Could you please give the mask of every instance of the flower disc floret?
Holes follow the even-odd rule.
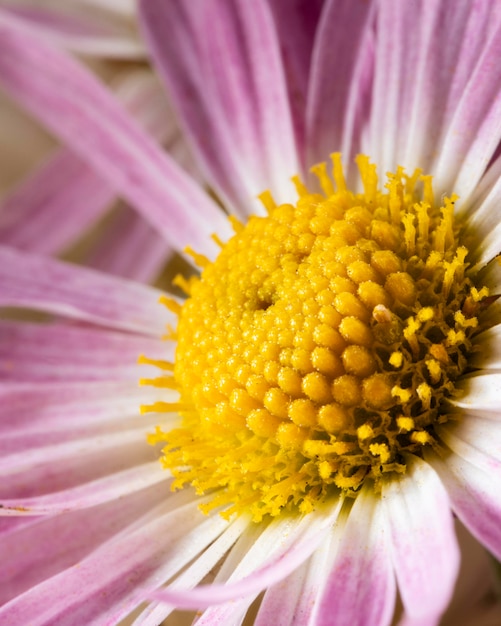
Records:
[[[269,215],[251,218],[245,226],[235,223],[236,234],[222,249],[215,263],[206,263],[200,277],[190,281],[189,297],[179,311],[173,385],[179,391],[182,425],[170,432],[158,427],[150,442],[164,442],[162,462],[175,475],[175,489],[190,483],[200,493],[213,493],[211,502],[202,506],[205,511],[221,506],[225,515],[248,510],[256,522],[267,515],[276,516],[284,510],[310,512],[317,502],[340,490],[354,496],[365,480],[372,480],[376,488],[383,474],[405,471],[406,452],[420,455],[424,447],[435,443],[434,428],[448,419],[446,399],[454,394],[455,381],[465,371],[486,289],[476,290],[467,272],[467,249],[460,244],[460,230],[453,217],[455,197],[445,198],[441,206],[434,201],[431,178],[416,172],[409,177],[400,167],[380,190],[375,167],[364,155],[357,158],[364,191],[354,192],[346,188],[339,155],[333,155],[333,184],[323,163],[314,169],[324,193],[310,192],[297,178],[298,203],[275,205],[269,193],[262,196]]]

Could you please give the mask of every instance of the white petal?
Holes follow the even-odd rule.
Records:
[[[340,545],[321,600],[315,622],[316,626],[328,626],[334,623],[338,626],[387,626],[393,613],[396,593],[396,587],[392,563],[389,552],[387,527],[380,498],[372,493],[373,485],[366,484],[357,496],[342,532]]]
[[[459,552],[455,535],[449,499],[443,486],[435,472],[427,463],[416,457],[408,457],[406,475],[389,477],[384,483],[382,493],[382,501],[385,513],[387,526],[390,530],[390,548],[400,592],[407,616],[424,624],[431,624],[440,617],[446,608],[451,598],[459,567]]]

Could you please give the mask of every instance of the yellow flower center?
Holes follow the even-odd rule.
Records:
[[[204,267],[200,277],[183,284],[190,296],[178,311],[177,347],[173,378],[165,377],[149,382],[178,389],[180,398],[177,407],[158,403],[143,410],[180,410],[181,427],[166,432],[159,426],[149,442],[163,442],[162,462],[175,476],[174,489],[190,483],[200,494],[212,493],[212,500],[200,508],[206,512],[220,506],[225,515],[248,510],[255,521],[287,511],[310,512],[318,502],[341,490],[354,495],[365,480],[372,479],[376,487],[383,473],[405,471],[405,453],[420,454],[423,446],[434,445],[434,426],[447,420],[446,398],[454,393],[454,383],[466,368],[481,302],[488,294],[487,289],[476,290],[466,272],[467,249],[459,244],[460,231],[453,218],[455,197],[445,198],[441,207],[435,203],[430,176],[406,175],[402,168],[389,175],[384,191],[379,188],[375,167],[365,155],[357,158],[364,192],[356,193],[346,188],[339,154],[334,154],[332,183],[324,163],[313,168],[325,193],[312,193],[297,178],[298,203],[275,206],[269,193],[262,194],[268,217],[251,217],[246,226],[233,222],[237,234],[223,247],[215,263],[198,258]]]

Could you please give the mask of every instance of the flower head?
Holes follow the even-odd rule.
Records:
[[[391,624],[398,584],[407,623],[437,624],[451,597],[459,560],[453,525],[453,512],[490,551],[501,557],[500,426],[496,395],[499,384],[499,233],[497,206],[500,182],[501,82],[491,61],[501,45],[501,17],[495,5],[479,2],[474,13],[446,2],[423,3],[419,11],[408,3],[335,1],[290,4],[285,2],[143,0],[141,14],[146,43],[165,82],[205,183],[202,188],[134,122],[113,96],[87,70],[35,33],[26,19],[0,12],[0,83],[76,153],[97,178],[124,197],[176,249],[195,261],[201,271],[174,280],[184,297],[46,257],[5,240],[1,250],[0,304],[40,309],[59,317],[44,324],[5,322],[6,353],[2,391],[5,398],[2,512],[18,519],[0,529],[0,545],[16,545],[6,559],[5,603],[0,615],[8,623],[118,622],[148,598],[137,623],[158,624],[176,608],[206,609],[196,623],[239,623],[262,590],[256,624]],[[450,35],[445,46],[439,35],[446,25]]]

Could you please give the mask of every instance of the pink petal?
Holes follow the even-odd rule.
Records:
[[[343,501],[339,500],[323,510],[296,520],[286,521],[280,520],[270,523],[260,536],[253,548],[246,553],[226,584],[214,584],[201,586],[192,590],[177,590],[167,588],[153,594],[153,598],[173,604],[181,608],[194,608],[219,604],[244,597],[250,597],[254,594],[286,577],[304,562],[313,552],[328,533],[331,526],[337,518]]]
[[[14,247],[44,254],[59,253],[78,238],[108,209],[115,198],[115,190],[83,161],[63,147],[48,159],[4,200],[0,208],[0,242]],[[168,140],[169,145],[179,142],[179,132],[174,123],[159,84],[150,73],[136,71],[128,73],[114,85],[117,95],[147,130],[159,140]],[[166,258],[167,244],[135,214],[134,224],[144,240],[138,256],[128,251],[127,257],[130,267],[125,271],[120,271],[120,265],[111,267],[110,271],[132,278],[141,277],[151,278],[151,274]],[[134,241],[128,242],[121,239],[126,233],[116,232],[111,238],[108,232],[107,243],[108,257],[114,260],[117,255],[113,253],[117,247],[121,251]]]
[[[298,148],[298,153],[302,168],[306,167],[304,160],[306,152],[306,144],[305,130],[306,105],[311,59],[316,31],[324,2],[320,0],[296,0],[292,8],[289,0],[271,0],[270,6],[273,13],[281,49],[293,121]]]
[[[2,567],[0,571],[0,604],[3,604],[46,579],[71,566],[75,565],[101,544],[107,541],[155,506],[165,495],[165,485],[156,485],[145,490],[93,508],[38,519],[25,517],[15,518],[0,518],[12,522],[17,521],[25,523],[12,533],[0,538],[0,553],[2,553]]]
[[[457,544],[448,496],[442,484],[433,469],[418,457],[409,457],[406,475],[391,477],[384,482],[382,493],[382,501],[390,534],[390,550],[400,592],[407,617],[414,623],[430,624],[438,623],[452,596],[459,567],[460,554]]]
[[[416,11],[416,7],[394,0],[378,4],[373,97],[373,104],[370,121],[369,155],[377,165],[379,172],[393,171],[398,162],[398,156],[402,151],[402,142],[400,130],[409,120],[411,107],[406,76],[414,76],[414,62],[419,40],[416,24],[419,24],[421,11]]]
[[[9,536],[11,536],[22,529],[26,529],[38,523],[44,516],[37,517],[0,517],[0,542],[2,542],[6,539],[9,540]]]
[[[214,579],[215,584],[233,577],[237,570],[241,573],[249,571],[249,562],[258,559],[260,563],[273,548],[275,544],[284,539],[277,523],[271,525],[265,522],[259,525],[250,523],[223,561]],[[258,594],[254,592],[246,597],[215,606],[211,606],[202,613],[199,619],[199,626],[211,626],[215,624],[241,624],[250,606]],[[273,539],[270,543],[270,533]],[[245,560],[245,565],[241,562]]]
[[[343,150],[346,164],[350,164],[358,144],[353,134],[355,119],[354,113],[360,105],[362,95],[364,71],[369,59],[370,28],[374,12],[372,2],[353,2],[349,0],[330,0],[324,4],[316,35],[311,67],[307,109],[307,120],[309,156],[309,164],[326,160],[331,152]]]
[[[156,461],[159,453],[146,443],[146,428],[114,433],[99,434],[76,440],[44,445],[43,432],[39,436],[39,445],[35,448],[31,448],[21,453],[2,453],[1,461],[2,481],[0,485],[0,496],[5,499],[31,498],[79,487],[84,484],[147,462]],[[2,447],[8,447],[11,441],[5,441]]]
[[[499,143],[501,136],[501,92],[498,81],[494,79],[497,75],[497,66],[493,61],[501,52],[501,12],[497,6],[493,5],[492,13],[488,16],[490,33],[486,36],[485,29],[474,32],[481,47],[475,58],[475,65],[470,71],[467,81],[457,103],[441,147],[435,172],[440,184],[436,192],[452,190],[459,195],[462,201],[466,202],[473,191],[490,161]],[[471,52],[470,39],[463,38]],[[495,28],[495,33],[489,36]]]
[[[235,543],[248,528],[251,523],[246,517],[237,517],[225,530],[218,538],[199,555],[197,559],[178,576],[171,585],[176,588],[192,588],[211,572],[216,565],[225,557]],[[146,609],[133,624],[133,626],[157,626],[171,613],[175,610],[174,606],[163,603],[150,603]]]
[[[410,170],[417,166],[435,174],[436,193],[457,191],[465,201],[472,186],[466,194],[466,176],[461,175],[463,182],[454,180],[469,148],[469,142],[480,127],[467,121],[468,109],[466,92],[476,92],[477,87],[481,90],[478,105],[471,100],[471,111],[476,110],[481,118],[485,115],[488,96],[479,76],[471,77],[476,64],[485,68],[486,74],[490,75],[484,61],[479,61],[480,55],[488,53],[485,44],[495,30],[499,19],[498,11],[492,3],[485,3],[480,0],[469,5],[454,6],[440,1],[408,3],[391,0],[380,4],[378,13],[373,112],[371,116],[371,135],[369,152],[381,171],[393,170],[398,163]],[[472,179],[477,180],[487,164],[483,158],[490,151],[489,142],[483,139],[485,151],[472,170]],[[449,46],[440,46],[441,34],[447,29]],[[441,148],[446,132],[449,138],[446,142],[447,156]],[[494,91],[496,82],[487,77]]]
[[[283,67],[281,62],[279,45],[270,10],[262,0],[257,0],[250,5],[244,0],[229,3],[210,0],[195,1],[188,3],[177,0],[148,0],[140,4],[142,20],[154,59],[167,83],[182,123],[208,180],[222,198],[229,202],[233,210],[245,214],[262,210],[254,197],[269,188],[279,202],[294,197],[289,177],[298,172],[296,149]]]
[[[297,603],[302,594],[304,581],[307,570],[306,564],[297,569],[285,579],[267,589],[262,600],[258,613],[254,622],[255,626],[267,626],[273,623],[279,619],[281,626],[287,626],[294,623]]]
[[[0,418],[4,435],[10,433],[26,434],[30,432],[53,431],[91,427],[98,429],[99,427],[118,428],[121,423],[127,423],[130,418],[138,416],[138,407],[142,404],[148,404],[155,400],[155,394],[151,388],[137,386],[128,382],[91,381],[85,382],[57,382],[0,383]],[[168,400],[175,401],[176,396],[162,393],[162,397],[167,396]]]
[[[471,533],[499,559],[501,558],[501,499],[499,487],[501,479],[501,462],[482,450],[482,442],[473,440],[472,445],[461,439],[461,427],[443,429],[440,437],[445,438],[452,452],[446,451],[443,459],[432,453],[428,453],[427,460],[437,471],[449,494],[453,510]]]
[[[413,53],[415,68],[406,78],[405,90],[410,93],[409,100],[410,111],[406,122],[410,130],[404,134],[404,152],[398,155],[410,170],[417,166],[430,170],[440,151],[436,147],[441,135],[447,127],[484,44],[487,30],[492,19],[492,5],[479,1],[468,5],[452,6],[442,2],[424,2],[416,14],[418,21],[419,37],[413,41],[417,48]],[[445,47],[440,45],[440,37],[445,28],[450,34],[449,45]]]
[[[151,282],[157,279],[173,254],[163,238],[136,212],[128,207],[120,207],[120,212],[114,215],[100,234],[99,240],[94,244],[85,260],[88,265],[105,272],[140,282]]]
[[[23,462],[23,454],[42,448],[59,456],[54,461],[67,456],[67,451],[72,449],[75,441],[97,441],[96,453],[107,454],[105,445],[123,445],[135,440],[138,445],[138,452],[148,459],[156,459],[158,455],[155,450],[145,445],[146,433],[154,431],[156,426],[159,422],[159,417],[154,415],[146,417],[138,414],[134,416],[126,416],[119,422],[114,421],[76,425],[69,420],[69,424],[56,428],[41,428],[30,424],[25,428],[10,433],[8,429],[3,434],[0,445],[0,449],[6,456],[6,464],[13,468],[14,472],[30,470]],[[162,419],[162,425],[175,427],[179,423],[178,419]],[[36,454],[30,458],[38,459]],[[133,407],[137,412],[137,407]]]
[[[169,476],[156,460],[139,466],[135,466],[76,487],[36,497],[27,498],[3,499],[0,511],[1,515],[40,515],[69,512],[78,509],[91,507],[122,498],[136,492],[150,487],[156,484],[167,481]],[[170,492],[165,488],[165,497]]]
[[[319,606],[322,601],[325,588],[328,582],[336,552],[339,545],[340,536],[343,532],[338,529],[342,528],[342,522],[338,522],[339,526],[333,530],[330,534],[324,541],[321,548],[316,551],[310,558],[307,564],[307,570],[303,586],[300,594],[297,599],[294,618],[292,622],[292,626],[302,626],[305,624],[315,624],[315,621]]]
[[[32,29],[38,35],[42,35],[57,45],[61,45],[80,53],[129,60],[135,60],[144,58],[144,48],[128,24],[101,11],[96,11],[92,13],[72,4],[48,7],[38,6],[20,6],[13,3],[5,3],[3,9],[26,21],[26,27]]]
[[[461,566],[454,594],[450,604],[442,619],[441,626],[453,626],[467,624],[471,626],[489,625],[480,620],[480,615],[484,616],[483,606],[486,598],[491,597],[494,583],[492,558],[488,552],[467,530],[456,517],[455,524],[457,537],[461,552]],[[490,626],[495,626],[497,622],[492,620]],[[501,612],[501,605],[497,605],[500,612]]]
[[[164,153],[150,140],[90,72],[73,60],[34,37],[25,45],[25,33],[16,21],[4,18],[0,12],[0,82],[9,93],[17,99],[102,175],[115,188],[141,212],[177,250],[189,244],[202,253],[215,254],[216,244],[207,237],[215,231],[224,238],[230,235],[230,227],[217,205]]]
[[[91,170],[76,156],[66,149],[62,149],[49,159],[5,199],[1,207],[0,224],[0,240],[2,244],[43,254],[51,254],[60,251],[79,236],[108,208],[114,198],[114,191]]]
[[[153,513],[93,552],[77,564],[46,580],[15,599],[0,609],[0,622],[40,626],[52,623],[61,626],[72,626],[76,623],[83,624],[116,624],[141,602],[144,588],[156,588],[174,575],[216,539],[229,524],[217,515],[206,518],[197,510],[198,500],[167,508],[167,514],[159,510]],[[169,499],[176,501],[176,496]]]
[[[7,380],[76,380],[129,380],[136,383],[140,378],[156,377],[158,373],[156,367],[137,365],[137,359],[140,354],[147,354],[149,358],[171,360],[174,355],[174,343],[129,334],[57,324],[34,324],[0,321],[0,379]]]
[[[468,215],[467,219],[468,231],[475,235],[472,243],[469,248],[472,261],[481,267],[493,260],[500,250],[501,230],[498,217],[497,208],[501,200],[501,159],[498,159],[489,169],[476,188],[471,201],[471,206],[468,206]]]
[[[45,439],[42,432],[38,437],[38,445],[26,446],[25,450],[19,451],[19,437],[4,437],[0,443],[2,454],[0,461],[0,467],[4,476],[30,470],[30,468],[37,466],[43,467],[52,462],[54,471],[59,463],[71,462],[75,461],[82,464],[98,455],[106,456],[110,461],[114,455],[118,460],[119,448],[131,448],[135,443],[137,447],[135,457],[141,456],[145,460],[152,460],[155,456],[154,451],[146,442],[146,433],[144,428],[136,428],[96,434],[85,438],[77,436],[69,440],[64,437],[59,441],[53,444],[50,436]],[[8,480],[0,487],[4,489],[11,488]],[[128,467],[132,463],[131,459],[124,467]],[[41,484],[40,486],[43,490],[47,485]]]
[[[396,592],[395,581],[388,543],[388,530],[380,498],[372,493],[372,485],[366,485],[358,495],[351,510],[345,527],[341,529],[341,541],[334,565],[329,575],[315,621],[316,626],[327,626],[335,623],[338,626],[386,626],[390,623],[394,608]]]
[[[16,251],[0,245],[0,306],[10,306],[27,307],[115,328],[160,337],[163,333],[166,323],[175,323],[174,316],[158,303],[161,292],[151,287],[104,274],[49,258]]]
[[[79,0],[85,5],[89,5],[109,11],[114,14],[131,20],[135,18],[137,10],[136,1],[134,0]]]

